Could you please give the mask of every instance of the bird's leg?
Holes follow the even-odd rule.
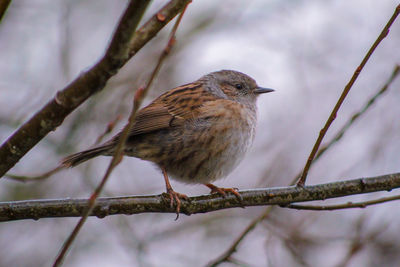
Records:
[[[210,184],[203,184],[206,186],[210,188],[211,190],[210,194],[215,193],[219,194],[223,197],[226,197],[226,193],[231,193],[235,195],[238,199],[240,201],[242,201],[242,196],[238,193],[238,189],[236,188],[221,188],[209,183]]]
[[[173,190],[171,185],[169,181],[168,175],[165,169],[161,167],[164,178],[166,186],[166,192],[169,196],[170,200],[170,205],[172,209],[174,202],[176,202],[176,212],[177,216],[176,219],[178,219],[181,205],[181,199],[189,200],[188,196],[187,195],[176,192]]]

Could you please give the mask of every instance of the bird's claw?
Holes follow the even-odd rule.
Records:
[[[183,199],[187,201],[189,201],[189,197],[187,195],[176,192],[171,188],[171,189],[168,189],[166,193],[168,196],[170,201],[170,205],[171,209],[174,205],[175,202],[176,204],[176,215],[177,215],[175,220],[176,220],[180,217],[179,216],[181,205],[181,199]]]
[[[235,195],[238,200],[238,201],[242,202],[243,198],[242,197],[238,191],[238,188],[221,188],[214,185],[210,186],[211,185],[207,185],[211,190],[210,194],[216,193],[220,195],[224,198],[225,198],[227,193],[231,193]]]

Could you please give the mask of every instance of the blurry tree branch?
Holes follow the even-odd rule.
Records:
[[[207,264],[207,267],[212,267],[217,266],[220,264],[224,262],[231,262],[231,261],[233,257],[232,256],[237,250],[238,245],[242,242],[245,237],[261,222],[266,218],[267,218],[269,214],[273,209],[274,206],[269,206],[261,215],[252,220],[250,224],[246,227],[228,248],[219,256],[218,257]]]
[[[323,154],[333,145],[339,141],[344,135],[347,131],[366,111],[372,107],[376,100],[385,93],[392,83],[397,77],[400,73],[400,65],[396,65],[393,70],[389,78],[379,91],[372,96],[372,97],[368,99],[361,109],[352,115],[345,124],[341,127],[330,141],[320,147],[313,161],[313,163],[320,159]],[[298,180],[301,176],[303,172],[299,172],[299,173],[294,180]]]
[[[4,142],[0,148],[0,178],[11,168],[32,148],[51,131],[55,130],[63,122],[64,118],[91,96],[105,87],[107,81],[133,56],[149,41],[171,20],[178,14],[190,0],[171,0],[153,16],[139,29],[135,32],[137,26],[149,2],[146,0],[134,0],[127,8],[119,23],[108,48],[104,56],[91,68],[80,75],[66,87],[57,93],[55,97],[52,99],[25,123],[11,136]]]
[[[48,171],[38,175],[33,176],[17,175],[10,174],[8,173],[4,175],[4,179],[5,178],[19,182],[25,183],[30,182],[36,182],[47,179],[56,173],[66,168],[64,167],[66,166],[60,165]],[[106,135],[110,134],[119,120],[123,117],[119,114],[116,118],[108,123],[106,128],[102,134],[97,138],[94,144],[95,145],[99,144],[103,139]]]
[[[136,90],[132,108],[128,121],[128,123],[124,128],[119,138],[115,151],[106,171],[100,183],[96,187],[89,199],[87,207],[82,214],[81,218],[71,233],[65,241],[53,265],[54,267],[61,266],[67,252],[76,238],[81,229],[95,207],[98,197],[101,193],[113,170],[122,160],[124,152],[124,147],[135,121],[136,116],[144,98],[152,84],[169,52],[175,42],[175,35],[184,13],[189,3],[187,3],[184,7],[175,23],[171,32],[169,40],[165,48],[161,54],[157,63],[146,85]],[[162,20],[165,18],[158,13],[157,18]],[[134,5],[132,1],[130,5]]]
[[[323,210],[328,211],[341,209],[358,208],[364,208],[368,206],[373,205],[379,204],[391,201],[399,200],[400,199],[400,195],[395,195],[397,196],[385,197],[381,198],[367,201],[352,203],[354,202],[348,202],[343,204],[329,205],[300,205],[296,204],[282,205],[282,207],[301,210],[310,210],[321,211]]]
[[[320,159],[322,155],[326,152],[343,137],[346,132],[372,105],[389,87],[395,79],[400,74],[400,66],[396,65],[393,70],[391,75],[384,85],[376,94],[369,98],[362,108],[352,116],[330,141],[320,148],[313,161],[314,162]],[[214,260],[207,266],[217,266],[222,263],[228,261],[232,258],[232,254],[236,251],[238,246],[247,235],[249,233],[262,221],[268,217],[274,206],[270,206],[260,215],[257,217],[245,228],[224,253]],[[280,205],[283,207],[299,209],[322,210],[329,210],[351,208],[363,208],[367,206],[395,200],[396,197],[389,197],[380,199],[356,203],[350,203],[327,206],[311,206],[288,204],[290,205]],[[290,185],[294,185],[303,172],[299,172],[299,174],[291,181]]]
[[[400,73],[400,65],[396,65],[393,70],[389,78],[383,86],[370,98],[366,102],[362,108],[351,116],[350,118],[338,132],[335,135],[331,140],[322,146],[321,146],[316,155],[313,162],[315,162],[320,159],[323,154],[333,145],[339,141],[345,134],[350,127],[368,110],[372,107],[376,100],[386,92],[392,83]],[[56,168],[39,175],[34,176],[30,176],[9,174],[9,173],[4,176],[4,178],[24,183],[29,182],[35,182],[43,180],[48,178],[63,168],[59,167]],[[121,118],[121,116],[119,116],[109,123],[103,134],[98,137],[95,143],[96,144],[100,143],[104,136],[110,133],[115,125]],[[302,173],[300,171],[292,184],[299,179]]]
[[[336,143],[342,138],[347,131],[372,105],[389,87],[395,79],[400,74],[400,66],[396,65],[393,70],[392,74],[383,86],[376,94],[369,98],[362,108],[352,116],[330,141],[320,148],[314,159],[314,162],[320,159],[322,155],[326,152]],[[211,262],[210,262],[208,266],[217,266],[224,262],[231,261],[232,255],[237,249],[238,246],[249,233],[262,221],[268,216],[273,209],[273,206],[266,208],[264,212],[253,220],[240,234],[228,248],[217,258]],[[396,197],[389,197],[380,199],[356,203],[350,203],[327,206],[310,206],[294,204],[284,205],[280,205],[283,207],[298,209],[321,210],[330,210],[352,208],[363,208],[367,206],[381,203],[396,200]],[[303,172],[299,172],[299,174],[291,181],[290,185],[294,185]]]
[[[360,216],[360,217],[353,227],[355,228],[353,231],[355,234],[350,243],[347,253],[340,263],[337,264],[336,267],[344,267],[349,266],[350,261],[361,251],[366,248],[369,244],[374,243],[378,236],[382,234],[387,228],[388,230],[388,225],[382,225],[373,230],[366,233],[365,229],[367,220],[363,217],[365,216]]]
[[[361,115],[367,111],[375,102],[378,98],[384,94],[395,79],[399,74],[400,72],[400,65],[396,65],[393,70],[392,73],[389,78],[383,86],[377,93],[367,100],[367,101],[361,109],[361,110],[353,114],[350,118],[331,140],[326,144],[321,147],[320,148],[317,153],[315,157],[314,162],[328,149],[332,145],[341,139],[345,133],[352,124],[359,119]]]
[[[358,67],[357,67],[348,83],[347,83],[326,122],[322,129],[320,131],[316,141],[312,149],[304,167],[303,171],[297,184],[299,186],[304,186],[307,176],[309,170],[318,151],[322,141],[330,126],[337,117],[337,113],[356,80],[371,56],[374,52],[383,39],[389,34],[390,28],[396,19],[400,12],[400,3],[396,8],[393,14],[384,27],[379,35],[366,54]]]
[[[187,201],[182,201],[181,213],[188,215],[199,213],[205,213],[228,208],[258,206],[273,205],[278,205],[283,206],[298,202],[304,202],[334,198],[380,191],[389,191],[400,187],[400,172],[391,174],[374,177],[356,179],[302,187],[293,186],[241,191],[239,192],[244,199],[240,203],[234,195],[229,195],[225,199],[216,194],[192,197]],[[0,221],[7,221],[27,219],[35,219],[55,217],[77,217],[81,216],[88,206],[88,199],[55,199],[53,200],[32,200],[0,202]],[[176,209],[170,206],[169,198],[162,195],[137,196],[105,198],[99,198],[90,216],[95,216],[102,218],[109,215],[124,214],[128,215],[133,214],[154,212],[165,213],[176,213]]]
[[[44,180],[50,177],[54,174],[64,169],[65,169],[65,167],[61,165],[54,168],[39,175],[33,176],[15,175],[6,173],[4,177],[5,178],[19,182],[25,183],[30,182],[36,182]]]
[[[0,1],[0,22],[1,22],[11,2],[11,0],[4,0]]]

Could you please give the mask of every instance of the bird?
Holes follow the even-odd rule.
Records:
[[[236,188],[223,188],[215,186],[213,182],[227,176],[241,161],[254,140],[257,117],[256,100],[260,94],[273,92],[273,89],[258,86],[255,80],[242,72],[231,70],[222,70],[209,73],[195,81],[167,91],[158,97],[145,107],[139,110],[123,149],[124,155],[138,158],[155,163],[160,168],[164,178],[166,188],[166,192],[169,197],[171,207],[176,206],[176,212],[179,216],[181,204],[181,199],[188,200],[187,195],[174,191],[168,177],[189,184],[203,184],[210,188],[212,193],[217,193],[225,197],[227,193],[231,193],[242,199]],[[121,136],[122,131],[103,144],[87,150],[73,154],[63,159],[61,164],[65,167],[73,167],[97,156],[113,156]]]

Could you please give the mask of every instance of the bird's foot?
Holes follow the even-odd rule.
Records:
[[[176,220],[180,217],[179,216],[181,205],[181,199],[183,199],[189,201],[189,197],[187,195],[176,192],[171,188],[168,188],[166,193],[164,194],[168,195],[171,209],[176,203],[176,214],[177,216],[175,220]]]
[[[242,197],[238,191],[238,189],[236,188],[224,188],[218,187],[212,184],[204,184],[211,189],[210,195],[211,194],[216,193],[221,195],[224,199],[225,198],[227,193],[231,193],[234,194],[239,201],[242,202]]]

